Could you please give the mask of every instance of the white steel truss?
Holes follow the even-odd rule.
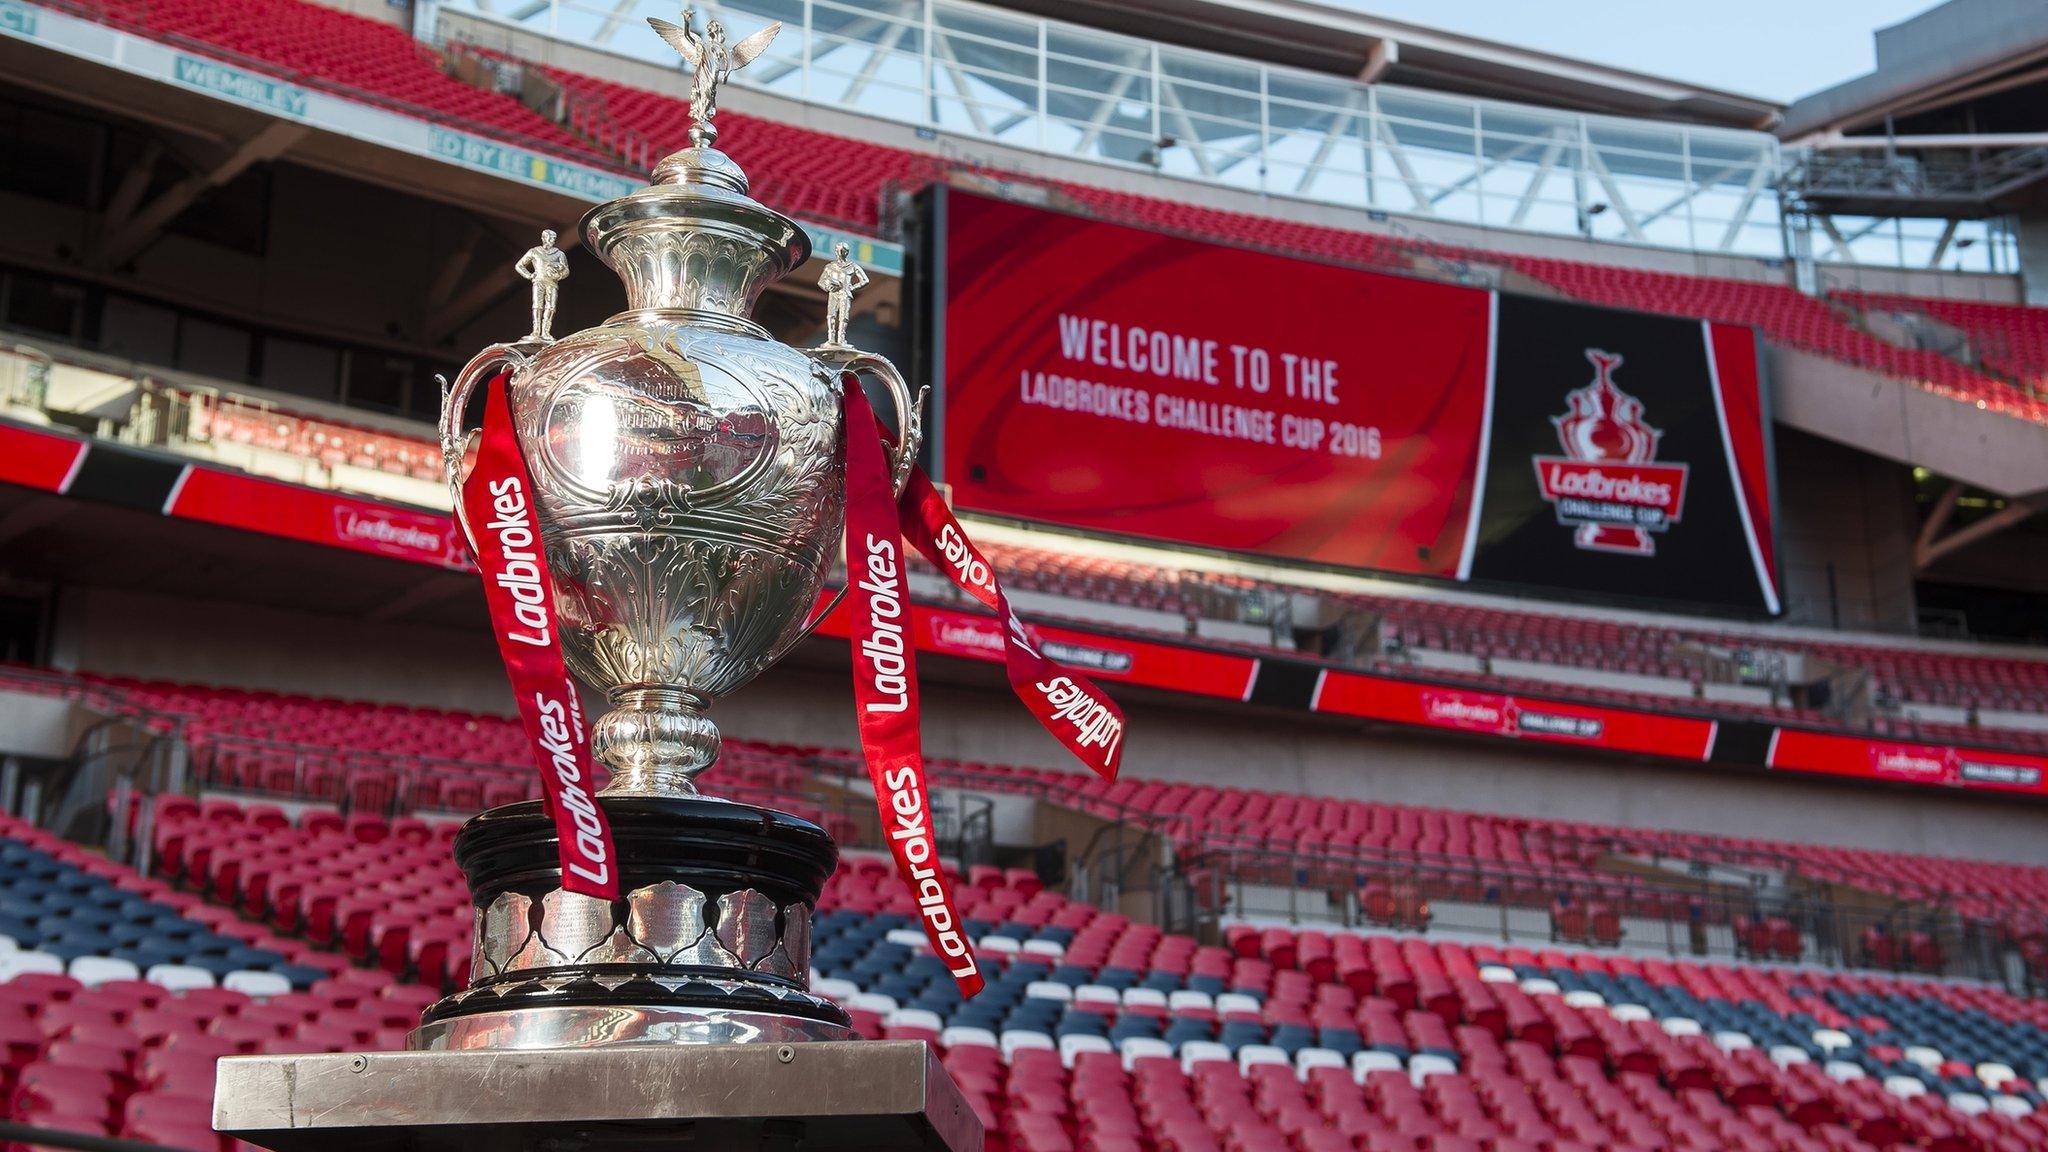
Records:
[[[737,39],[775,20],[786,26],[760,62],[733,77],[736,84],[958,135],[1057,155],[1210,182],[1258,193],[1453,221],[1633,244],[1783,259],[1790,231],[1818,218],[1802,212],[1781,220],[1780,184],[1799,156],[1766,133],[1587,115],[1375,84],[1164,45],[961,0],[704,0],[699,7]],[[1819,259],[1862,263],[2011,269],[2010,237],[1997,222],[1863,217],[1825,224]],[[676,0],[442,0],[422,6],[421,30],[432,31],[435,9],[465,12],[626,56],[681,68],[664,44],[644,32],[644,17],[676,18]]]

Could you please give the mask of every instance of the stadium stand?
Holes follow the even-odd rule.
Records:
[[[1717,965],[1565,949],[1533,949],[1237,925],[1209,946],[1060,897],[1023,869],[970,869],[962,905],[994,975],[985,994],[964,1003],[913,925],[913,906],[881,856],[851,855],[824,892],[813,953],[819,991],[841,998],[863,1034],[936,1042],[991,1132],[1019,1151],[1156,1145],[1201,1148],[1448,1150],[1470,1148],[2030,1148],[2048,1136],[2036,1114],[2048,1072],[2048,1018],[2040,1005],[1980,986],[1748,965]],[[366,963],[300,991],[209,999],[152,985],[17,974],[0,987],[0,1017],[21,1021],[8,1031],[15,1117],[206,1147],[191,1119],[205,1093],[192,1056],[348,1047],[392,1039],[431,996],[464,980],[470,912],[441,829],[307,810],[293,827],[276,808],[167,797],[156,801],[157,864],[213,913],[239,909]],[[97,861],[131,886],[169,887]],[[200,1034],[186,1005],[214,1017]],[[13,840],[48,840],[16,823]],[[316,881],[352,874],[332,891]]]
[[[203,898],[105,859],[10,816],[0,820],[0,935],[0,1082],[10,1120],[91,1135],[114,1135],[196,1151],[228,1147],[210,1127],[214,1058],[231,1053],[325,1051],[397,1046],[432,995],[299,941],[286,939]]]
[[[1661,935],[1692,923],[1728,932],[1735,953],[1762,958],[1811,959],[1820,932],[1834,940],[1824,951],[1841,963],[1910,971],[1945,972],[1952,958],[2010,948],[2048,982],[2048,868],[1811,845],[1143,780],[1108,781],[1063,771],[934,759],[934,779],[951,788],[1032,796],[1167,837],[1198,899],[1223,912],[1247,885],[1343,892],[1357,922],[1414,930],[1431,926],[1431,906],[1547,912],[1553,938],[1610,946],[1624,943],[1624,918]],[[192,749],[196,777],[213,793],[265,800],[241,816],[230,802],[160,807],[146,837],[171,873],[273,925],[331,945],[339,932],[336,877],[381,876],[448,916],[431,935],[444,944],[462,925],[460,889],[451,870],[440,888],[415,886],[408,867],[387,867],[378,855],[403,845],[445,857],[447,826],[424,823],[535,795],[512,721],[499,717],[97,678],[24,680],[25,684],[66,684],[102,709],[184,737]],[[844,844],[864,844],[859,765],[847,750],[726,740],[720,771],[722,794],[775,806],[819,822]],[[1639,865],[1664,861],[1739,867],[1777,878],[1782,894],[1766,901],[1645,875]],[[383,945],[365,922],[346,934],[350,955],[404,969],[406,944]],[[352,815],[290,823],[278,805],[337,803]],[[1855,914],[1829,904],[1835,888],[1880,898],[1882,911]],[[382,908],[377,896],[360,904],[362,917]]]
[[[1969,977],[1990,972],[2037,993],[2048,986],[2048,867],[1157,781],[965,761],[934,761],[934,781],[950,790],[1033,796],[1160,839],[1195,900],[1199,937],[1099,907],[1030,868],[966,867],[953,875],[990,984],[965,1002],[918,930],[917,909],[882,855],[851,850],[826,888],[812,938],[815,988],[847,1007],[861,1035],[932,1042],[988,1129],[991,1152],[2004,1152],[2048,1147],[2048,1004]],[[474,908],[448,849],[460,817],[540,792],[516,725],[506,717],[104,675],[12,674],[0,666],[0,688],[70,697],[184,743],[200,794],[149,795],[110,815],[133,866],[0,815],[0,1095],[12,1120],[209,1152],[244,1148],[211,1132],[212,1060],[230,1053],[395,1049],[428,1003],[467,982]],[[1524,665],[1664,681],[1673,695],[1581,682],[1569,694],[1652,708],[2047,750],[2048,661],[1666,619],[1656,626],[1490,602],[1354,592],[1069,551],[1050,541],[986,549],[1031,613],[1274,651],[1321,642],[1293,635],[1275,606],[1315,598],[1337,606],[1372,642],[1333,655],[1352,665],[1520,692],[1565,692]],[[2041,310],[1844,292],[1818,300],[1779,282],[1704,277],[1493,252],[1217,210],[1164,198],[1040,180],[1069,208],[1166,231],[1405,274],[1462,278],[1481,265],[1576,300],[1754,325],[1771,340],[2025,420],[2048,423],[2048,325]],[[612,170],[644,170],[647,150],[680,147],[689,122],[681,100],[606,80],[515,61],[561,89],[560,121],[460,75],[473,47],[433,52],[396,27],[299,0],[90,0],[94,17],[249,67]],[[804,218],[881,234],[892,193],[959,176],[1025,180],[728,111],[729,140],[763,200]],[[191,440],[440,484],[440,449],[430,438],[162,388]],[[858,760],[848,749],[726,740],[715,790],[818,821],[843,845],[874,844]],[[1707,686],[1759,688],[1730,669],[1757,646],[1865,681],[1862,708],[1820,707],[1774,683],[1761,699],[1708,695]],[[1968,334],[1975,363],[1895,345],[1858,325],[1869,309],[1914,310]],[[1253,916],[1244,893],[1261,888],[1327,897],[1339,926],[1315,928]],[[1696,962],[1641,936],[1643,921],[1711,931],[1741,963]],[[1499,909],[1502,933],[1487,941],[1446,912],[1457,906]],[[1773,894],[1731,896],[1687,878],[1719,867]],[[1506,943],[1509,912],[1549,925],[1547,943]],[[1202,629],[1279,619],[1267,646]],[[1818,902],[1836,898],[1880,911],[1824,923]]]
[[[471,125],[490,134],[527,143],[558,155],[605,162],[606,155],[510,96],[484,91],[447,75],[439,58],[399,27],[324,6],[292,0],[256,0],[224,6],[197,0],[105,0],[88,8],[94,17],[160,40],[182,43],[304,83],[337,91],[434,120],[447,120]]]
[[[850,855],[825,890],[815,936],[816,988],[845,1002],[863,1035],[932,1041],[1003,1148],[1136,1148],[1465,1150],[1478,1148],[2025,1149],[2048,1135],[2035,1114],[2048,1072],[2048,1017],[2039,1004],[1976,985],[1835,973],[1800,967],[1695,964],[1563,948],[1540,950],[1237,924],[1214,946],[1067,900],[1026,870],[970,869],[961,904],[993,974],[986,993],[965,1003],[914,927],[914,908],[880,855]],[[362,963],[279,1010],[280,994],[213,1025],[212,1038],[246,1051],[347,1044],[389,1035],[393,1021],[462,979],[470,914],[441,831],[307,810],[294,827],[274,808],[170,798],[157,801],[158,864],[189,889],[330,945]],[[61,1125],[143,1121],[188,1105],[133,1105],[125,1084],[154,1088],[148,1014],[117,1018],[141,1043],[100,1058],[133,1080],[21,1072],[15,1108]],[[372,877],[404,878],[405,899],[362,883],[334,893],[306,883],[303,866],[264,871],[264,861],[370,865]],[[15,980],[46,1035],[93,995],[57,996]],[[67,1068],[88,1054],[48,1041],[44,1061]],[[254,829],[250,856],[235,856],[233,828]],[[312,1024],[301,1013],[325,995],[329,1010]]]

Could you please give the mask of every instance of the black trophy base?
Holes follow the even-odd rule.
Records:
[[[852,1037],[844,1011],[808,991],[811,917],[819,892],[838,861],[836,847],[817,825],[770,809],[703,798],[600,797],[613,834],[620,898],[609,902],[563,890],[555,826],[536,801],[500,807],[473,818],[456,838],[455,856],[471,887],[477,914],[470,986],[432,1006],[408,1043],[413,1050],[540,1049],[631,1043],[716,1044],[839,1040]]]

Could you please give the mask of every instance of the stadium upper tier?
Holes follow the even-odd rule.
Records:
[[[96,0],[86,8],[107,21],[147,30],[151,36],[189,43],[316,86],[332,88],[435,119],[452,117],[560,155],[602,161],[610,159],[600,150],[506,95],[485,92],[443,73],[435,55],[397,27],[299,0],[243,0],[227,5],[200,0]]]
[[[1369,60],[1319,73],[959,0],[889,0],[885,3],[745,1],[716,9],[734,37],[781,20],[787,29],[756,64],[733,76],[734,85],[1006,147],[1257,193],[1435,220],[1698,251],[1786,257],[1776,185],[1795,155],[1768,133],[1676,122],[1600,115],[1363,80],[1381,73]],[[552,40],[671,67],[674,57],[640,27],[642,16],[665,14],[660,0],[622,4],[545,0],[510,11],[476,0],[441,4],[442,16],[513,27]],[[1842,226],[1848,259],[1926,267],[1940,243],[1941,221]],[[2012,269],[2010,239],[1976,221],[1966,222],[1972,266]],[[1135,15],[1123,23],[1171,34]]]
[[[2048,405],[2026,385],[1994,376],[1934,352],[1899,347],[1858,328],[1853,311],[1801,293],[1788,284],[1686,275],[1561,259],[1530,257],[1244,214],[1163,198],[1036,179],[1074,207],[1098,217],[1203,239],[1412,275],[1463,276],[1475,265],[1515,272],[1559,294],[1599,304],[1754,326],[1770,341],[1915,383],[1934,392],[2031,421],[2048,423]],[[755,179],[757,194],[801,216],[807,212],[865,229],[876,228],[887,188],[906,189],[947,177],[946,168],[932,158],[728,112],[726,144]],[[556,68],[541,70],[578,97],[582,116],[626,128],[652,144],[655,154],[687,145],[687,104],[676,98]]]
[[[1408,116],[1388,113],[1387,102],[1410,98],[1375,86],[1311,77],[1358,93],[1343,110],[1306,113],[1318,155],[1360,135],[1362,186],[1409,186],[1420,199],[1398,211],[1485,200],[1484,190],[1506,186],[1525,201],[1493,223],[1526,224],[1553,181],[1572,189],[1592,239],[1631,239],[1643,228],[1717,219],[1702,207],[1724,191],[1749,214],[1772,204],[1774,139],[1761,133],[1738,133],[1755,153],[1746,160],[1685,135],[1724,132],[1559,114],[1422,93]],[[1521,276],[1529,286],[1599,303],[1758,326],[1768,340],[1919,385],[1935,393],[2035,422],[2048,422],[2048,405],[1995,353],[1974,366],[1924,349],[1902,348],[1863,331],[1855,308],[1809,297],[1782,282],[1701,277],[1476,249],[1405,236],[1397,238],[1201,206],[1168,195],[1144,195],[1002,172],[990,175],[1038,183],[1081,212],[1206,239],[1423,276],[1466,277],[1476,266]],[[453,62],[388,25],[297,0],[220,5],[113,0],[93,14],[145,34],[191,44],[257,67],[552,152],[639,175],[654,155],[685,144],[686,105],[681,99],[555,67],[535,69],[559,86],[560,125],[509,96],[449,76]],[[727,111],[722,140],[749,171],[762,198],[797,216],[875,232],[888,194],[946,178],[960,164]],[[1055,26],[974,6],[932,3],[933,35],[924,38],[901,13],[861,13],[822,2],[758,16],[839,21],[805,36],[786,34],[739,79],[825,99],[803,76],[836,74],[842,49],[875,54],[873,75],[864,66],[842,78],[852,96],[844,106],[868,113],[860,93],[898,90],[892,54],[981,37],[989,60],[960,62],[961,76],[981,77],[1019,27],[1060,42]],[[1124,72],[1075,48],[1064,62],[1107,85],[1117,98],[1091,97],[1108,134],[1125,99],[1143,102],[1155,91],[1198,124],[1250,125],[1238,87],[1279,71],[1210,56],[1186,78]],[[638,23],[613,8],[603,18],[568,6],[528,5],[533,27],[571,36],[588,17],[592,42],[607,43],[615,28]],[[928,104],[956,102],[1008,133],[1032,118],[937,92]],[[1480,153],[1474,133],[1483,116],[1535,118]],[[1276,171],[1283,158],[1250,154],[1207,165],[1221,175]],[[1631,209],[1624,192],[1671,172],[1676,191]],[[1092,30],[1075,44],[1099,39],[1117,59],[1129,46]],[[1054,139],[1046,147],[1072,157],[1089,149]],[[1471,170],[1437,173],[1446,155]],[[1175,54],[1146,47],[1158,69]],[[937,31],[951,18],[966,22],[943,39]],[[1687,164],[1716,165],[1712,173],[1687,175]],[[1443,153],[1427,164],[1413,152],[1426,147]],[[1603,233],[1607,221],[1627,224],[1618,238]],[[1761,229],[1776,244],[1780,229],[1774,219]],[[1744,215],[1722,237],[1741,235]]]

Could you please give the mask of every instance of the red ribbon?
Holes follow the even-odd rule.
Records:
[[[614,846],[605,813],[592,796],[595,780],[576,687],[570,678],[560,648],[560,621],[541,535],[531,475],[512,426],[505,384],[510,374],[501,372],[487,383],[485,417],[474,472],[463,482],[461,496],[475,556],[483,577],[491,623],[513,690],[523,728],[543,780],[544,806],[556,826],[564,890],[607,900],[619,898]]]
[[[1014,692],[1042,726],[1076,757],[1104,779],[1116,779],[1120,766],[1124,720],[1122,710],[1087,677],[1060,668],[1039,651],[1012,609],[987,559],[975,548],[930,479],[919,469],[913,469],[900,504],[901,526],[906,539],[961,588],[1004,620],[1006,673]]]
[[[856,378],[843,375],[846,506],[845,549],[856,711],[863,753],[875,791],[883,831],[900,876],[915,898],[926,935],[966,998],[978,994],[984,983],[939,859],[920,744],[918,695],[910,590],[888,463],[871,409]]]

